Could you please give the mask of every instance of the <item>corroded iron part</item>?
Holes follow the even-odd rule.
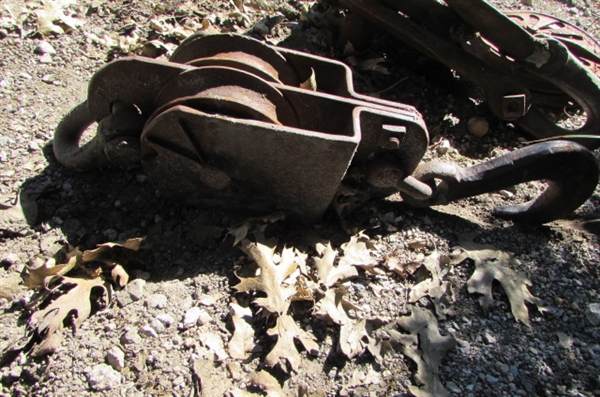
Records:
[[[87,100],[89,116],[85,125],[110,117],[111,104],[125,102],[134,105],[145,120],[145,125],[138,131],[143,165],[154,184],[166,195],[189,204],[218,204],[232,208],[245,208],[263,212],[278,209],[305,220],[317,220],[331,203],[350,166],[354,174],[363,172],[376,159],[383,156],[395,159],[395,165],[406,178],[417,167],[428,145],[428,134],[420,114],[413,107],[363,96],[353,91],[351,71],[342,63],[290,50],[277,49],[246,37],[229,35],[199,36],[190,37],[178,48],[169,62],[134,57],[116,60],[99,70],[90,81]],[[299,83],[314,74],[318,91],[301,88]],[[88,157],[106,160],[100,149],[90,147]],[[58,145],[58,155],[68,167],[71,155],[63,153],[64,145]],[[82,131],[65,133],[61,127],[57,132],[58,136],[79,136]],[[90,161],[75,168],[93,167],[98,161]],[[88,149],[71,146],[71,152],[82,152]],[[85,126],[77,124],[75,130]]]
[[[449,163],[419,165],[428,145],[428,135],[420,114],[412,107],[354,93],[351,71],[341,63],[290,50],[277,49],[241,36],[218,35],[192,37],[181,45],[173,57],[189,64],[151,60],[133,57],[114,61],[99,70],[90,81],[87,100],[65,117],[56,129],[54,147],[57,159],[68,168],[83,170],[111,164],[141,163],[154,184],[166,195],[188,204],[215,205],[265,212],[280,209],[303,221],[313,221],[321,217],[332,201],[344,196],[341,192],[355,191],[355,203],[400,191],[409,204],[436,205],[530,180],[549,179],[551,187],[532,204],[499,210],[499,215],[525,221],[546,222],[569,213],[583,203],[595,188],[598,178],[598,167],[594,155],[575,143],[552,143],[535,145],[466,170]],[[79,141],[85,129],[95,121],[99,124],[97,136],[80,148]],[[318,91],[283,81],[301,81],[314,74]],[[252,48],[249,59],[244,56],[243,48]],[[249,65],[235,67],[246,59]],[[256,67],[267,71],[266,77]]]
[[[342,4],[372,23],[386,30],[402,41],[452,69],[481,87],[491,110],[500,119],[513,122],[536,138],[545,138],[570,134],[579,135],[600,135],[600,78],[598,74],[598,44],[588,35],[573,26],[554,18],[532,13],[502,13],[483,0],[447,0],[443,3],[433,0],[340,0]],[[539,105],[559,104],[564,107],[565,100],[571,100],[586,112],[587,119],[584,125],[575,130],[568,130],[554,123],[540,110]],[[592,148],[600,146],[600,139],[581,141],[586,146]],[[347,32],[343,36],[352,41],[353,35]]]
[[[467,168],[463,168],[454,164],[438,162],[430,162],[419,166],[413,175],[416,179],[432,184],[432,195],[424,200],[417,200],[413,197],[404,196],[415,205],[429,206],[444,205],[456,200],[506,188],[526,182],[538,180],[547,182],[548,186],[541,195],[528,203],[495,208],[494,214],[503,218],[532,223],[544,223],[566,216],[582,205],[593,193],[598,182],[599,174],[598,162],[591,152],[577,143],[565,141],[553,141],[534,144],[483,163]]]

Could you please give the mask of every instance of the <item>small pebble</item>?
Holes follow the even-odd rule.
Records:
[[[168,299],[165,295],[161,294],[154,294],[150,296],[146,299],[146,304],[148,308],[156,308],[161,309],[167,306]]]
[[[498,383],[499,379],[495,377],[490,375],[486,375],[485,380],[490,384],[494,384]]]
[[[446,139],[442,139],[436,149],[438,153],[438,154],[442,155],[447,153],[451,147],[451,146],[450,142]]]
[[[143,296],[145,291],[144,290],[145,284],[146,286],[146,281],[142,279],[135,279],[128,283],[126,287],[127,288],[125,288],[129,295],[133,301],[137,301],[141,299]]]
[[[183,329],[191,328],[197,325],[202,325],[206,323],[206,316],[208,316],[208,321],[210,321],[210,317],[206,311],[198,307],[192,307],[186,311],[182,324],[181,323]]]
[[[47,84],[52,84],[54,81],[54,76],[52,74],[49,74],[45,75],[41,78],[42,82],[49,83]]]
[[[39,54],[48,54],[53,55],[51,54],[56,54],[56,51],[51,44],[44,40],[41,40],[38,44],[34,50],[34,53]]]
[[[458,386],[456,383],[450,381],[446,383],[446,388],[451,392],[460,395],[462,391]]]
[[[158,337],[158,334],[156,330],[150,326],[149,325],[145,325],[147,326],[142,327],[141,331],[144,335],[154,337]]]
[[[87,368],[83,371],[86,373],[88,382],[91,389],[95,391],[102,391],[114,389],[118,389],[122,379],[121,374],[107,364],[98,364],[91,368]]]
[[[497,339],[492,335],[488,332],[486,330],[483,335],[483,340],[488,344],[495,344],[497,343]]]
[[[469,119],[467,123],[467,129],[470,134],[477,137],[482,137],[486,135],[489,131],[489,122],[484,118],[480,116],[474,116]]]
[[[592,303],[587,306],[585,313],[585,315],[587,319],[591,324],[595,326],[600,325],[600,303]]]
[[[155,318],[163,324],[167,326],[169,326],[175,323],[175,318],[171,315],[167,313],[162,313],[158,315]]]
[[[125,331],[121,337],[120,340],[121,344],[125,345],[130,344],[136,344],[140,343],[142,339],[141,338],[136,328],[132,328],[130,329]]]
[[[43,54],[39,59],[40,63],[45,64],[50,64],[54,61],[53,60],[50,54]]]
[[[155,318],[151,321],[150,326],[155,330],[157,334],[161,334],[162,333],[166,330],[165,326],[162,322]]]
[[[120,371],[124,368],[125,362],[125,355],[123,351],[118,346],[114,346],[107,352],[106,359],[107,363],[111,365],[115,370]]]

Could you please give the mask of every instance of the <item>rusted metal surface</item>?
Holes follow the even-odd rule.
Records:
[[[59,144],[71,136],[66,156],[63,144],[56,145],[59,158],[69,166],[75,153],[87,152],[92,161],[70,164],[79,169],[107,163],[102,142],[81,148],[76,145],[80,132],[62,132],[70,129],[81,130],[93,121],[101,122],[111,115],[112,104],[126,102],[139,109],[146,124],[138,132],[143,166],[156,186],[167,195],[190,204],[218,204],[232,208],[245,208],[260,211],[280,209],[305,220],[318,219],[331,203],[349,167],[359,174],[380,156],[395,159],[394,166],[407,176],[415,169],[427,148],[428,134],[420,114],[413,107],[362,96],[353,92],[351,71],[341,63],[294,51],[277,49],[239,35],[192,36],[178,48],[169,63],[133,57],[114,61],[95,74],[90,82],[87,100],[89,113],[82,112],[85,122],[78,124],[67,123],[57,130]],[[319,91],[302,89],[299,83],[314,74]]]
[[[591,37],[572,25],[552,17],[534,13],[516,12],[502,13],[483,0],[446,0],[442,2],[431,0],[340,0],[344,5],[379,27],[383,28],[404,42],[459,73],[481,87],[491,110],[500,119],[513,122],[535,137],[540,138],[571,134],[584,135],[600,135],[600,79],[598,75],[599,46]],[[549,120],[540,109],[539,105],[554,105],[562,107],[570,100],[586,111],[587,121],[578,130],[567,130]],[[582,141],[588,147],[600,147],[599,139]],[[347,32],[343,35],[352,41],[354,36]],[[362,34],[356,31],[355,36]]]
[[[459,199],[508,188],[521,183],[538,180],[547,182],[548,187],[539,197],[525,204],[496,208],[494,213],[504,218],[533,223],[544,223],[568,215],[586,201],[594,191],[598,182],[599,174],[598,162],[592,153],[578,143],[563,141],[553,141],[535,144],[469,168],[463,168],[451,163],[431,162],[419,166],[412,176],[418,180],[429,183],[432,189],[431,197],[420,201],[413,196],[404,196],[414,204],[426,206],[443,205]]]
[[[304,53],[272,47],[246,37],[230,35],[198,36],[185,40],[168,62],[135,57],[116,60],[99,70],[90,81],[87,100],[65,117],[56,130],[54,148],[58,160],[70,169],[85,170],[112,164],[141,163],[154,184],[166,195],[186,204],[217,205],[263,212],[280,209],[297,218],[307,221],[317,220],[335,199],[337,203],[351,190],[355,203],[399,192],[412,204],[435,205],[463,197],[480,194],[528,180],[550,179],[550,188],[532,205],[499,211],[500,215],[528,221],[545,222],[568,213],[583,203],[597,182],[598,169],[595,157],[578,144],[560,143],[533,146],[470,169],[461,169],[451,164],[420,164],[428,144],[427,130],[420,114],[410,106],[357,94],[353,89],[351,72],[344,64]],[[529,106],[526,94],[505,94],[498,103],[518,118]],[[95,121],[99,125],[96,137],[80,148],[79,141],[84,130]],[[306,89],[302,83],[312,76],[318,90]],[[585,172],[587,176],[576,181],[571,175]],[[549,166],[555,158],[560,164]]]

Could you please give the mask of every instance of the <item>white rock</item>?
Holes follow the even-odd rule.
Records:
[[[164,324],[156,318],[151,321],[150,325],[156,332],[158,334],[165,332],[166,329]]]
[[[585,313],[587,319],[591,324],[595,326],[600,325],[600,303],[592,303],[587,306]]]
[[[171,324],[175,323],[175,318],[171,315],[167,313],[162,313],[158,315],[157,314],[156,319],[165,325],[168,326],[173,325]]]
[[[123,351],[117,346],[113,346],[106,354],[106,360],[115,370],[120,371],[124,368],[125,362],[125,355]]]
[[[121,336],[120,340],[121,344],[125,345],[128,344],[137,344],[141,342],[141,338],[136,328],[133,328],[126,330],[126,332]]]
[[[165,295],[161,294],[154,294],[150,296],[149,296],[147,300],[146,301],[146,305],[150,308],[158,308],[160,309],[166,307],[168,300],[168,299]]]
[[[186,311],[183,321],[182,326],[184,329],[191,328],[197,325],[197,324],[202,325],[206,324],[210,319],[210,315],[204,310],[198,307],[192,307]]]
[[[149,325],[145,325],[147,326],[142,327],[141,332],[145,335],[153,337],[158,337],[158,334],[156,330],[150,326]]]
[[[488,332],[486,330],[483,334],[483,338],[486,343],[489,344],[493,344],[497,343],[497,339],[492,335]]]
[[[56,51],[51,44],[44,40],[41,40],[36,47],[34,51],[35,53],[40,54],[56,54]]]
[[[114,389],[118,389],[122,379],[121,374],[115,370],[110,366],[106,364],[99,364],[85,371],[90,388],[95,391],[101,391]]]
[[[136,301],[142,298],[144,294],[144,288],[146,284],[146,281],[142,279],[134,279],[126,286],[126,290],[133,301]]]
[[[438,154],[442,155],[448,152],[451,147],[451,146],[450,142],[446,139],[442,139],[436,149],[438,153]]]

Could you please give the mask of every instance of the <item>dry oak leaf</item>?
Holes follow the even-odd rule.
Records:
[[[267,397],[292,397],[281,386],[275,377],[263,370],[262,370],[251,373],[249,376],[249,383],[255,386],[261,388],[265,392]]]
[[[474,260],[476,267],[475,271],[467,283],[468,292],[483,294],[479,299],[482,308],[486,313],[493,301],[492,292],[492,284],[494,279],[498,281],[504,290],[509,300],[512,314],[517,321],[521,322],[530,327],[529,312],[525,302],[534,303],[540,312],[546,311],[541,299],[534,296],[529,292],[528,287],[532,285],[531,281],[522,273],[511,269],[508,265],[517,265],[521,263],[510,253],[498,250],[494,246],[479,244],[472,241],[473,235],[459,236],[459,245],[464,249],[466,256]]]
[[[358,355],[363,353],[369,343],[367,330],[366,328],[367,324],[365,319],[361,319],[356,322],[352,321],[340,326],[339,346],[344,355],[350,359],[351,359]]]
[[[236,246],[240,242],[245,239],[250,230],[254,227],[260,231],[264,231],[268,223],[275,223],[281,220],[285,219],[285,213],[278,211],[267,216],[250,218],[241,223],[234,226],[229,229],[229,233],[234,237],[234,241],[233,246]]]
[[[64,293],[43,309],[33,313],[28,323],[28,328],[41,338],[41,342],[33,348],[31,354],[35,357],[54,352],[60,344],[64,327],[70,325],[76,330],[90,315],[92,311],[92,302],[97,309],[106,307],[111,298],[111,288],[109,284],[100,278],[90,279],[81,279],[65,277],[61,277],[57,286],[53,288],[52,292],[62,291]]]
[[[431,311],[414,306],[411,309],[411,315],[399,318],[397,322],[405,331],[410,332],[410,335],[403,335],[391,329],[390,336],[403,345],[403,353],[417,364],[417,372],[415,376],[415,381],[420,386],[409,386],[410,393],[417,397],[451,397],[449,393],[442,384],[439,378],[439,368],[442,360],[449,350],[453,349],[456,345],[456,341],[452,335],[442,336],[439,332],[437,320]]]
[[[294,250],[291,248],[285,248],[281,256],[281,260],[279,264],[274,264],[274,253],[275,247],[266,245],[260,242],[252,242],[245,240],[242,241],[241,250],[258,265],[258,274],[254,277],[239,277],[241,282],[233,287],[237,292],[245,292],[260,291],[265,293],[267,297],[260,297],[255,300],[256,304],[270,313],[277,314],[281,314],[286,313],[290,305],[292,297],[296,294],[296,288],[295,284],[285,285],[284,281],[297,269],[298,265],[295,260],[295,256],[289,254],[285,251]]]
[[[34,268],[27,267],[28,278],[25,279],[24,284],[27,288],[37,290],[46,289],[49,283],[53,281],[56,278],[63,276],[75,267],[79,261],[79,257],[75,256],[70,258],[68,262],[64,264],[56,265],[54,259],[49,259],[41,266]]]
[[[325,293],[324,296],[319,299],[316,305],[315,312],[315,316],[319,318],[331,321],[336,324],[341,325],[347,324],[353,322],[348,315],[348,311],[353,310],[357,311],[361,309],[343,298],[348,293],[345,287],[341,285],[337,287],[328,289]]]
[[[265,364],[271,368],[281,363],[282,359],[288,362],[293,371],[297,372],[300,366],[302,358],[295,345],[294,339],[299,341],[308,353],[312,355],[318,355],[319,347],[315,341],[315,337],[311,334],[303,330],[297,325],[292,317],[286,314],[277,318],[277,322],[275,326],[267,331],[268,336],[277,337],[277,341],[275,345],[265,358]]]
[[[83,25],[84,22],[65,13],[65,10],[68,6],[76,4],[76,0],[42,0],[43,8],[34,10],[37,17],[38,33],[45,36],[51,33],[60,34],[66,33],[64,27],[67,31],[76,29],[79,26]],[[59,24],[55,24],[56,21]]]
[[[334,265],[337,255],[337,251],[333,249],[329,243],[326,245],[318,244],[321,246],[316,249],[323,252],[322,257],[313,259],[318,278],[328,289],[338,282],[345,280],[358,275],[358,272],[355,267],[347,263],[344,264],[340,263],[336,268]]]
[[[251,309],[243,307],[233,301],[230,305],[230,312],[234,328],[233,334],[228,344],[229,355],[233,358],[243,360],[247,359],[254,346],[254,330],[252,326],[253,322],[253,315]]]
[[[119,254],[124,251],[119,251],[120,248],[133,251],[138,251],[145,238],[132,238],[121,244],[120,243],[110,242],[98,245],[96,249],[84,251],[82,255],[82,260],[86,262],[96,261],[108,264],[113,264],[119,262]]]
[[[317,303],[316,306],[315,317],[328,320],[340,325],[340,334],[338,344],[339,348],[348,358],[352,358],[362,353],[368,345],[368,337],[365,320],[355,320],[348,315],[351,310],[358,311],[361,309],[342,297],[348,293],[344,286],[339,285],[337,288],[329,288]],[[367,342],[363,341],[367,337]]]
[[[374,267],[378,264],[378,260],[371,255],[374,248],[368,237],[364,234],[360,233],[358,235],[352,236],[350,241],[342,245],[343,256],[340,258],[338,266],[340,267],[344,267],[349,265],[361,267],[368,271],[372,272]]]
[[[214,353],[218,361],[223,361],[228,358],[228,354],[225,352],[223,342],[220,336],[216,334],[212,333],[202,333],[199,338],[199,339],[203,346],[204,346]]]
[[[431,276],[426,278],[411,288],[408,299],[409,303],[415,303],[425,296],[429,296],[434,305],[437,316],[441,319],[445,319],[447,315],[454,315],[451,305],[455,300],[452,288],[450,282],[443,280],[450,270],[450,258],[445,255],[440,255],[436,250],[424,259],[423,264]]]
[[[414,261],[406,263],[401,261],[397,256],[393,255],[387,257],[383,263],[383,266],[389,270],[392,271],[404,279],[406,279],[416,271],[422,264],[422,263]]]

